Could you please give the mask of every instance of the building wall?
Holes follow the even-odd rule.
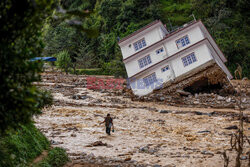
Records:
[[[122,56],[123,54],[123,59],[124,59],[130,56],[155,43],[162,39],[163,39],[164,35],[165,37],[164,33],[160,27],[159,25],[152,30],[147,30],[140,35],[135,38],[135,39],[128,42],[127,42],[121,46]],[[145,38],[146,43],[146,47],[143,48],[137,51],[135,51],[133,44],[134,43],[143,38]]]
[[[188,31],[185,31],[178,34],[179,35],[172,38],[171,38],[165,42],[164,43],[163,45],[159,45],[158,47],[154,47],[145,54],[141,55],[135,55],[135,58],[125,63],[126,70],[128,75],[128,77],[130,77],[139,72],[168,57],[182,50],[203,39],[204,39],[203,33],[199,27],[200,26],[196,26],[196,27]],[[177,40],[186,35],[188,35],[189,36],[190,44],[186,46],[179,49],[177,48],[176,41]],[[143,68],[140,68],[138,62],[138,60],[148,55],[150,55],[152,62],[151,64]],[[165,51],[159,54],[156,54],[156,50],[162,47],[163,47],[164,50]]]
[[[175,77],[177,77],[197,67],[198,67],[203,64],[213,59],[206,44],[203,44],[192,50],[183,54],[180,56],[172,60],[172,67],[175,73]],[[194,52],[196,57],[197,61],[185,67],[184,66],[182,60],[182,58],[192,53],[193,52]]]
[[[156,54],[156,50],[161,48],[162,47],[164,46],[162,45],[160,45],[160,46],[153,49],[146,54],[144,54],[135,58],[135,59],[126,63],[125,64],[126,69],[127,71],[128,77],[130,77],[139,72],[146,69],[147,68],[160,61],[164,59],[165,57],[166,59],[166,52],[164,48],[164,51],[159,54]],[[150,55],[152,63],[145,67],[141,68],[139,66],[138,60],[148,55],[149,55]]]
[[[153,89],[154,89],[161,84],[171,80],[189,71],[198,67],[203,64],[204,64],[212,59],[212,56],[206,44],[205,43],[203,44],[198,46],[187,52],[183,53],[175,58],[163,64],[158,66],[154,69],[149,72],[147,72],[139,77],[140,78],[137,78],[135,82],[133,82],[131,87],[133,91],[135,94],[140,96],[145,95],[153,91]],[[157,79],[159,79],[159,82],[150,87],[146,88],[143,82],[143,78],[155,72],[156,74]],[[186,56],[190,54],[190,53],[194,52],[197,59],[197,61],[185,67],[184,66],[181,58]],[[161,69],[169,64],[169,70],[168,70],[163,73]]]
[[[167,56],[170,56],[178,52],[203,39],[204,39],[203,33],[202,32],[199,26],[197,26],[187,31],[183,31],[179,33],[178,34],[178,35],[171,38],[164,43],[164,45],[166,48],[167,52]],[[188,35],[190,42],[190,44],[183,47],[179,49],[178,48],[176,44],[176,40],[180,39],[181,37],[185,36]]]

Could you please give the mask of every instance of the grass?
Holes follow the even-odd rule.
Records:
[[[49,150],[49,149],[50,144],[48,140],[32,123],[30,123],[26,125],[20,125],[20,128],[16,130],[8,131],[6,135],[2,136],[0,136],[0,167],[12,167],[17,166],[22,167],[29,166],[29,165],[33,160],[34,159],[41,154],[43,150]],[[67,156],[64,150],[57,148],[56,148],[48,152],[49,153],[50,161],[47,161],[53,166],[57,166],[53,164],[53,163],[55,163],[60,165],[62,164],[57,161],[62,161],[63,163],[66,159],[67,161]]]

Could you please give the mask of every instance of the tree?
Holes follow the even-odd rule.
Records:
[[[246,77],[250,77],[250,70],[249,72],[250,64],[250,44],[249,46],[250,40],[249,35],[250,31],[249,22],[249,13],[247,8],[250,4],[250,2],[246,0],[239,0],[235,1],[227,0],[214,0],[210,1],[206,0],[192,0],[192,9],[195,15],[202,20],[210,32],[225,55],[228,60],[227,65],[232,73],[236,70],[238,62],[243,70],[243,74],[242,75]]]
[[[1,81],[0,90],[0,133],[4,133],[7,129],[19,127],[19,123],[25,123],[30,122],[33,115],[41,113],[40,108],[51,101],[51,96],[45,92],[42,92],[32,85],[32,82],[39,81],[40,77],[38,73],[42,68],[41,64],[29,61],[29,59],[40,55],[42,50],[43,45],[41,39],[41,30],[45,19],[52,13],[54,4],[53,0],[36,1],[32,0],[4,0],[0,2],[0,45],[0,83]]]
[[[71,65],[72,62],[71,61],[70,55],[69,55],[68,51],[62,51],[56,56],[57,58],[56,65],[61,68],[65,70],[66,74],[68,73],[68,70]]]

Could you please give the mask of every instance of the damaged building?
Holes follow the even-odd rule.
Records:
[[[204,25],[201,21],[193,21],[182,26],[170,32],[166,28],[161,21],[156,20],[119,41],[119,45],[121,49],[129,81],[130,86],[134,94],[138,96],[143,96],[159,90],[165,93],[173,93],[178,90],[182,90],[192,92],[197,92],[208,89],[220,89],[227,90],[231,89],[230,79],[232,79],[232,76],[224,63],[227,61],[225,57]]]

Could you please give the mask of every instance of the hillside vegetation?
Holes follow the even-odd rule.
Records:
[[[50,148],[50,144],[47,138],[31,123],[25,125],[21,125],[19,129],[15,130],[8,131],[6,135],[0,137],[0,166],[3,167],[26,166],[45,167],[59,167],[64,165],[68,160],[67,154],[64,149],[60,148]],[[44,150],[48,150],[48,156],[41,161],[35,164],[32,163],[33,159],[40,155]]]
[[[232,74],[239,64],[243,67],[243,76],[249,77],[250,74],[249,69],[250,60],[249,45],[249,13],[247,9],[250,1],[244,0],[183,0],[102,0],[96,1],[62,0],[59,4],[64,8],[70,10],[88,10],[93,12],[90,16],[84,19],[83,24],[86,27],[95,29],[99,32],[98,37],[92,38],[88,36],[80,30],[68,26],[65,21],[55,21],[56,12],[47,22],[44,35],[46,47],[43,55],[55,55],[67,49],[72,62],[71,66],[75,68],[102,68],[103,74],[109,74],[126,77],[126,72],[122,60],[122,56],[117,41],[123,37],[131,33],[154,20],[159,19],[164,22],[169,30],[173,29],[190,21],[193,20],[192,13],[197,19],[201,19],[207,27],[221,49],[228,59],[227,65]]]

